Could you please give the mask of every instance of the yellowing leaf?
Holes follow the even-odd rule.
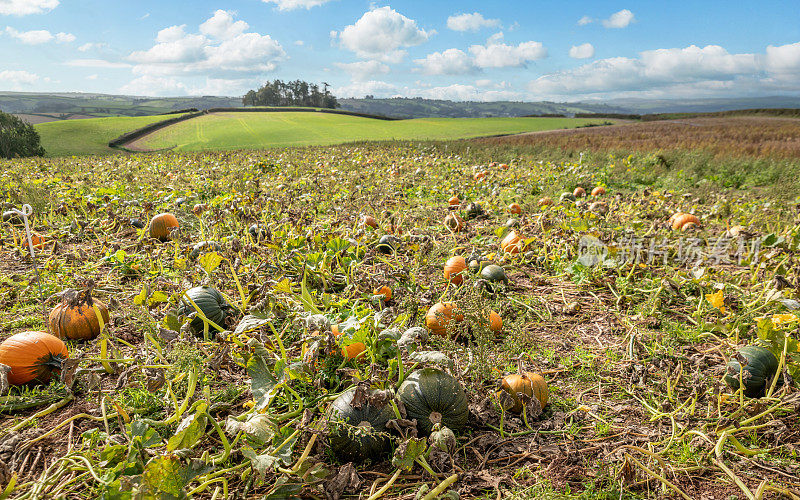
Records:
[[[712,294],[706,294],[705,297],[708,302],[714,307],[720,311],[720,312],[725,313],[724,298],[722,289],[717,292]]]
[[[788,324],[798,321],[799,318],[793,314],[787,313],[782,314],[777,314],[773,315],[771,319],[773,324],[775,328],[781,328]]]

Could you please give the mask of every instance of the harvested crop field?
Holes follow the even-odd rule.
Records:
[[[83,333],[85,326],[45,320],[53,308],[84,308],[97,319],[101,301],[110,312],[92,340],[65,340],[69,360],[18,356],[13,363],[31,362],[53,377],[37,385],[12,385],[0,399],[0,479],[10,498],[437,498],[775,498],[800,496],[800,412],[798,335],[800,222],[794,201],[747,190],[705,189],[702,193],[642,185],[633,172],[650,168],[631,157],[600,162],[544,161],[537,156],[497,157],[497,149],[471,144],[469,154],[449,144],[382,144],[351,146],[0,161],[0,191],[4,211],[29,202],[34,208],[33,228],[43,239],[35,266],[12,214],[0,226],[0,339],[28,331]],[[755,348],[761,363],[746,363]],[[56,343],[47,332],[35,337]]]
[[[800,119],[772,117],[726,117],[722,118],[695,118],[626,124],[604,127],[538,133],[496,138],[481,139],[481,142],[489,144],[526,145],[573,150],[612,151],[695,150],[705,151],[717,156],[738,156],[788,158],[800,158]]]

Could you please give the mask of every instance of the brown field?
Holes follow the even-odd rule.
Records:
[[[637,152],[659,150],[704,150],[718,157],[740,156],[784,158],[800,158],[800,119],[771,117],[725,117],[721,118],[698,118],[626,124],[619,125],[523,134],[511,136],[482,139],[478,142],[501,145],[536,146],[569,150],[612,151],[624,150]]]

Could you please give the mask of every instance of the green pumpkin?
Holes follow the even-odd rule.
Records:
[[[778,367],[778,360],[772,352],[765,348],[757,346],[746,346],[738,350],[738,354],[747,360],[746,366],[742,367],[738,360],[732,358],[727,365],[727,369],[724,380],[734,390],[739,389],[739,378],[740,370],[744,387],[744,395],[753,398],[764,396],[771,383]]]
[[[365,401],[359,408],[355,408],[351,405],[356,389],[354,386],[341,394],[332,404],[328,414],[331,431],[329,438],[329,443],[334,454],[343,461],[361,461],[370,457],[374,461],[381,461],[389,447],[390,441],[386,425],[388,421],[395,418],[391,405],[385,404],[378,406],[370,405]]]
[[[567,192],[565,192],[560,195],[560,197],[559,201],[562,203],[566,201],[568,201],[572,202],[576,201],[576,197],[571,193]]]
[[[489,282],[493,282],[497,283],[502,282],[508,285],[508,279],[504,270],[501,266],[495,264],[491,264],[484,267],[481,272],[481,277]]]
[[[396,242],[396,238],[390,235],[383,235],[379,240],[375,248],[381,253],[386,254],[391,254],[395,252],[397,244]]]
[[[200,286],[189,289],[186,293],[209,320],[222,327],[224,326],[224,322],[231,307],[220,293],[215,288],[208,286]],[[188,315],[196,311],[190,302],[182,297],[178,310],[179,315]],[[195,317],[190,324],[191,329],[198,334],[202,334],[204,330],[204,321],[199,317]],[[210,326],[208,331],[212,332],[216,330]]]
[[[254,241],[258,242],[262,240],[267,238],[268,234],[267,230],[263,227],[256,223],[251,225],[248,229],[249,234],[250,234]]]
[[[189,256],[191,260],[197,259],[200,255],[213,252],[221,253],[223,251],[223,247],[217,242],[213,241],[202,241],[196,244],[195,244]]]
[[[440,370],[433,368],[424,368],[413,372],[404,380],[397,392],[398,399],[404,404],[409,420],[416,419],[419,434],[425,436],[430,434],[435,423],[440,423],[458,434],[467,424],[469,414],[467,396],[460,383],[452,376]]]

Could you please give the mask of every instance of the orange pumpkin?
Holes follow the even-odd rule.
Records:
[[[373,293],[375,295],[383,295],[385,301],[391,300],[393,295],[392,289],[389,286],[383,285],[374,290]]]
[[[448,215],[444,220],[444,225],[449,229],[454,232],[459,232],[464,228],[465,224],[463,219],[457,214],[453,213]]]
[[[444,267],[444,277],[450,282],[459,286],[463,281],[463,276],[461,273],[466,269],[467,265],[465,258],[461,256],[454,256],[447,260]]]
[[[172,213],[163,213],[155,216],[151,219],[149,229],[150,237],[164,241],[168,240],[171,232],[180,226],[177,219]]]
[[[518,215],[522,213],[522,209],[520,205],[516,203],[513,203],[508,206],[508,209],[510,213]]]
[[[535,397],[539,402],[543,409],[549,400],[549,389],[546,382],[541,375],[531,372],[525,372],[522,374],[512,374],[503,378],[501,382],[501,389],[511,395],[514,404],[509,410],[513,412],[520,412],[523,408],[523,401],[516,395],[519,393],[527,395],[529,397]]]
[[[606,194],[606,189],[602,186],[596,186],[591,192],[592,197],[600,196]]]
[[[495,161],[491,162],[488,165],[489,168],[493,168],[497,166],[497,162],[493,162]]]
[[[475,173],[473,176],[476,181],[479,181],[485,178],[486,177],[486,173],[485,171],[482,171]]]
[[[60,339],[77,340],[91,340],[97,337],[101,332],[101,327],[94,308],[86,304],[73,307],[63,301],[53,309],[49,316],[49,321],[51,333]],[[103,319],[103,323],[108,324],[110,317],[106,305],[98,299],[92,299]]]
[[[342,347],[342,356],[346,359],[350,359],[361,360],[365,358],[366,352],[366,347],[364,343],[360,342],[355,342],[346,346]]]
[[[683,230],[686,225],[690,223],[694,224],[696,226],[700,226],[700,221],[698,217],[692,214],[682,213],[677,213],[670,218],[670,222],[673,230]]]
[[[537,203],[538,207],[552,206],[554,203],[553,199],[549,197],[544,197],[540,199],[539,199]]]
[[[453,195],[448,201],[450,207],[459,206],[461,202],[461,201],[457,195]]]
[[[503,170],[508,170],[510,165],[503,163],[499,165],[499,168]]]
[[[455,305],[451,302],[445,303],[440,302],[433,305],[426,314],[425,319],[425,325],[433,334],[441,336],[446,336],[448,332],[448,327],[451,320],[458,322],[463,321],[463,314],[458,313],[455,309]]]
[[[375,218],[371,216],[367,215],[362,217],[360,223],[361,226],[369,226],[367,227],[377,228],[378,224]]]
[[[31,232],[31,242],[34,248],[39,249],[43,249],[46,241],[44,237],[40,234],[36,232]],[[28,246],[27,239],[23,239],[23,246],[27,248]]]
[[[492,332],[496,334],[501,332],[503,324],[502,317],[496,312],[492,310],[489,314],[489,327]]]
[[[70,356],[63,341],[54,336],[44,332],[36,331],[28,331],[13,335],[0,344],[0,363],[7,365],[12,368],[8,374],[8,382],[13,385],[22,385],[31,382],[46,384],[53,374],[60,374],[62,362]]]
[[[584,197],[586,196],[586,191],[582,187],[578,187],[573,191],[573,195],[577,198]]]
[[[206,204],[195,204],[192,209],[192,213],[198,217],[200,217],[200,215],[208,209],[206,208],[208,208]]]
[[[515,231],[510,231],[501,241],[500,247],[504,252],[515,254],[520,252],[523,246],[523,243],[521,235]]]

